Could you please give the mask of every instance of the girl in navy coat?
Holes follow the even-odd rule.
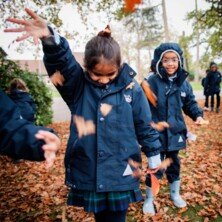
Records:
[[[28,33],[16,40],[22,40],[30,36],[34,37],[35,43],[39,38],[43,41],[44,60],[46,68],[50,77],[68,106],[72,115],[70,129],[70,137],[68,143],[65,157],[66,177],[66,184],[71,188],[68,199],[68,204],[73,205],[82,206],[87,212],[94,212],[96,221],[111,222],[121,222],[125,221],[126,214],[129,203],[142,200],[142,196],[139,187],[139,179],[132,176],[133,170],[129,164],[130,159],[140,161],[140,145],[147,156],[149,160],[149,167],[152,169],[157,167],[160,163],[160,157],[159,152],[160,144],[157,131],[150,126],[151,116],[148,102],[139,84],[134,80],[135,72],[126,64],[121,63],[120,47],[116,41],[111,37],[111,33],[109,27],[90,40],[86,45],[85,49],[84,64],[84,70],[74,58],[67,41],[54,32],[54,30],[47,26],[46,22],[29,9],[25,11],[34,19],[30,20],[7,19],[8,21],[23,25],[23,27],[11,29],[7,29],[8,32],[25,31]]]
[[[24,159],[34,161],[41,161],[45,160],[49,167],[54,163],[55,155],[60,146],[60,142],[59,138],[55,135],[53,130],[49,128],[34,125],[28,121],[21,118],[20,111],[14,102],[0,89],[0,155],[6,155],[14,159]]]
[[[10,82],[9,94],[10,98],[14,101],[20,110],[20,111],[22,118],[23,118],[31,122],[34,122],[35,118],[36,109],[36,105],[32,97],[29,93],[29,90],[26,84],[22,79],[16,78]]]
[[[156,70],[155,74],[151,76],[146,80],[154,94],[156,95],[157,104],[150,104],[151,106],[152,119],[154,123],[163,122],[161,121],[169,123],[169,128],[165,128],[160,134],[161,148],[161,159],[170,158],[174,161],[165,171],[169,184],[170,182],[170,194],[174,204],[178,207],[185,207],[186,203],[179,194],[180,184],[180,161],[178,156],[179,150],[186,148],[187,130],[183,116],[182,111],[191,118],[198,123],[201,123],[203,114],[202,110],[198,106],[193,94],[191,86],[186,80],[188,73],[183,68],[183,61],[182,52],[178,44],[174,43],[164,43],[155,49],[154,54],[154,59]],[[147,188],[147,198],[143,206],[144,213],[156,214],[155,213],[153,202],[153,197],[151,189],[151,181],[148,175],[146,180]],[[163,175],[163,171],[158,171],[156,175],[160,179]]]
[[[210,97],[211,95],[211,99],[210,110],[213,111],[214,109],[214,95],[216,95],[216,110],[217,114],[219,112],[220,104],[220,88],[221,78],[221,74],[217,69],[217,65],[215,62],[211,62],[210,64],[210,68],[207,74],[205,81],[205,88],[206,92]],[[208,103],[204,105],[207,107],[208,107]]]

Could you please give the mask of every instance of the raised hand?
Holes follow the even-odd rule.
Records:
[[[54,134],[50,132],[41,130],[35,135],[37,139],[39,139],[44,140],[45,144],[42,147],[42,148],[44,151],[44,156],[46,161],[47,167],[48,168],[52,166],[54,162],[56,156],[56,152],[57,152],[61,144],[60,139]]]
[[[22,41],[30,37],[33,37],[34,43],[37,44],[38,44],[38,39],[40,39],[46,37],[50,35],[50,32],[47,26],[47,22],[36,14],[36,13],[31,10],[27,8],[25,10],[27,13],[32,19],[26,20],[22,20],[13,18],[9,18],[5,21],[8,21],[12,23],[20,25],[18,28],[8,28],[3,31],[8,32],[23,32],[24,34],[20,37],[17,38],[16,41]]]

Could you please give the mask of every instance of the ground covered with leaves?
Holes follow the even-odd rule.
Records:
[[[222,137],[222,111],[218,114],[214,112],[205,112],[205,118],[209,120],[210,125],[196,126],[190,119],[186,118],[189,130],[193,133],[197,135],[197,140],[187,146],[187,150],[180,153],[182,166],[181,174],[182,178],[182,196],[188,202],[188,207],[181,209],[176,209],[172,204],[169,198],[169,187],[165,177],[161,182],[160,192],[155,199],[155,203],[158,213],[152,217],[142,214],[142,202],[133,204],[129,208],[127,216],[127,222],[158,221],[190,221],[195,222],[222,221]],[[51,125],[59,134],[62,141],[62,146],[59,152],[54,166],[50,169],[46,170],[44,163],[24,161],[16,164],[9,158],[0,156],[0,222],[27,222],[29,221],[40,222],[62,221],[87,222],[94,221],[93,215],[85,213],[82,208],[66,206],[66,201],[68,189],[64,184],[64,167],[63,162],[66,144],[69,131],[69,123],[64,122],[60,123],[55,123]],[[145,184],[141,182],[141,188],[145,197]],[[146,166],[146,159],[143,155],[143,165]]]

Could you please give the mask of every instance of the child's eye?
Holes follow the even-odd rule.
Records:
[[[162,63],[168,64],[168,63],[172,62],[173,63],[177,63],[179,61],[178,58],[174,58],[170,59],[162,59]]]

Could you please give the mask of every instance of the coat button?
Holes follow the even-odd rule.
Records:
[[[99,186],[100,191],[101,190],[105,187],[101,184]]]
[[[98,153],[99,157],[105,156],[104,155],[104,151],[99,151]]]
[[[129,74],[130,76],[134,75],[134,72],[130,72]]]
[[[104,117],[100,117],[99,121],[100,120],[102,122],[105,120]]]

